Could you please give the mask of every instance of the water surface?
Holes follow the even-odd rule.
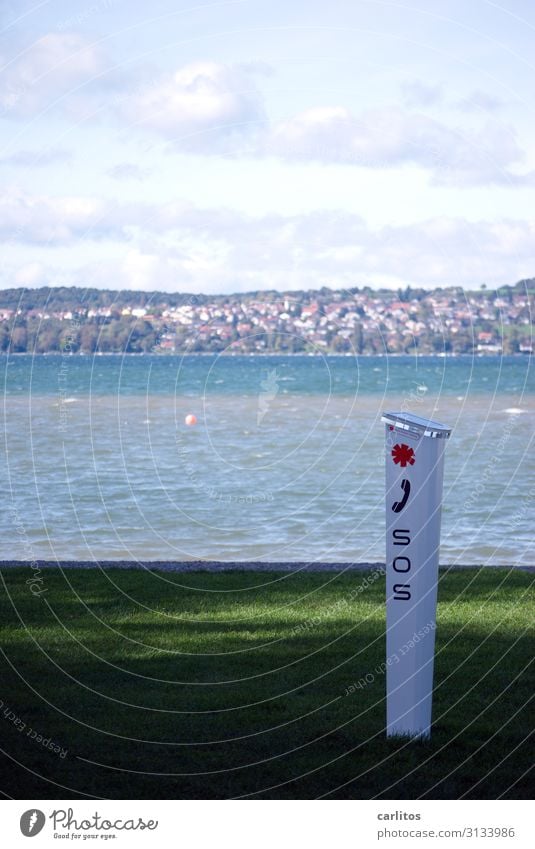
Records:
[[[454,428],[447,447],[441,561],[445,563],[530,565],[534,562],[531,523],[535,493],[533,450],[534,381],[528,358],[292,357],[20,356],[0,358],[3,389],[2,436],[5,448],[2,459],[6,509],[1,513],[2,552],[0,558],[289,560],[384,561],[384,471],[382,411],[401,408],[441,420]],[[188,412],[197,415],[197,427],[187,427],[183,421]]]

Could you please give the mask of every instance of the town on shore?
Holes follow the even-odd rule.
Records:
[[[462,288],[375,290],[368,287],[345,290],[326,289],[282,292],[264,291],[226,295],[195,295],[179,293],[104,290],[75,287],[12,288],[0,291],[0,352],[7,353],[196,353],[371,354],[532,354],[532,319],[534,306],[535,278],[494,289],[466,290]]]

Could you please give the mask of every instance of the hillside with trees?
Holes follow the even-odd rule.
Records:
[[[348,290],[265,291],[222,295],[106,290],[77,287],[12,288],[0,291],[0,352],[7,353],[192,353],[271,353],[399,354],[417,351],[423,354],[456,353],[530,354],[533,346],[532,327],[535,290],[535,278],[511,286],[473,291],[456,287],[430,290],[407,288],[396,291],[356,287]]]

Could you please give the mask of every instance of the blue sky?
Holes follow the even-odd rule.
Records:
[[[250,0],[214,3],[114,0],[27,2],[0,3],[0,234],[3,240],[0,286],[76,285],[211,292],[326,286],[493,286],[535,275],[535,162],[534,79],[535,6],[527,1],[418,2]]]

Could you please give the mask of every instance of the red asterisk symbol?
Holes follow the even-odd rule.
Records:
[[[409,446],[405,444],[396,444],[393,448],[391,453],[395,464],[400,464],[403,469],[408,465],[413,465],[415,462],[414,450]]]

